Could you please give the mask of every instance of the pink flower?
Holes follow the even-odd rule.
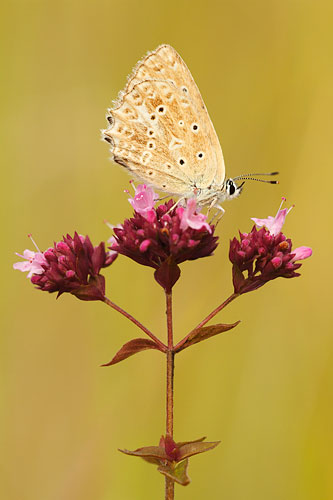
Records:
[[[14,268],[23,271],[29,271],[28,277],[31,277],[31,282],[40,289],[51,293],[56,292],[60,295],[65,292],[71,293],[81,300],[103,300],[105,291],[105,277],[99,274],[101,269],[107,267],[114,261],[117,256],[117,252],[106,252],[103,241],[96,247],[93,246],[88,236],[84,237],[75,233],[73,239],[70,235],[64,236],[62,241],[54,243],[54,246],[43,252],[34,252],[27,250],[24,253],[23,258],[29,259],[28,262],[23,262],[14,264]]]
[[[188,260],[193,260],[211,255],[217,246],[217,239],[214,235],[214,226],[209,226],[205,221],[206,217],[201,214],[195,214],[195,200],[189,200],[189,207],[175,207],[175,203],[172,199],[164,204],[159,205],[146,213],[138,212],[134,203],[135,212],[133,218],[125,220],[123,225],[113,226],[114,236],[109,240],[111,249],[132,259],[140,264],[151,267],[155,269],[154,278],[165,290],[170,291],[173,286],[179,278],[180,274],[179,264]],[[151,218],[146,217],[149,212]],[[149,188],[145,188],[145,194]],[[154,200],[152,195],[150,201]]]
[[[265,219],[252,219],[257,225],[262,226],[259,231],[254,225],[250,233],[240,233],[239,240],[235,238],[230,242],[229,258],[233,265],[233,280],[235,293],[245,293],[256,289],[262,286],[269,281],[280,277],[291,278],[300,276],[300,272],[295,272],[302,266],[297,261],[306,259],[312,255],[312,250],[310,247],[302,246],[292,250],[292,240],[287,238],[281,231],[286,215],[290,210],[285,209],[281,210],[281,205],[276,216]]]
[[[13,264],[13,267],[15,270],[19,270],[23,272],[28,272],[27,278],[31,278],[32,274],[42,274],[44,271],[43,264],[45,264],[46,260],[42,252],[41,252],[32,238],[32,237],[29,233],[29,237],[35,246],[37,250],[37,252],[32,251],[27,248],[23,253],[23,255],[17,253],[15,254],[27,261],[21,261]]]
[[[190,198],[187,202],[186,208],[180,207],[177,208],[177,213],[181,219],[180,229],[185,230],[189,227],[196,230],[205,229],[210,233],[212,232],[210,225],[206,221],[207,217],[203,214],[196,212],[197,207],[196,206],[196,202],[195,198]]]
[[[41,274],[44,270],[42,266],[45,262],[45,259],[43,254],[39,252],[35,252],[27,249],[23,251],[23,255],[17,253],[15,254],[27,260],[25,261],[21,261],[13,264],[13,268],[20,271],[24,272],[28,272],[27,278],[31,278],[32,274]]]
[[[270,216],[266,219],[255,218],[251,218],[259,228],[260,227],[266,226],[270,234],[274,236],[280,233],[284,224],[286,216],[291,210],[293,206],[288,209],[281,209],[282,204],[287,200],[283,197],[279,208],[277,213],[275,217]]]
[[[153,188],[148,187],[143,184],[139,184],[135,190],[134,198],[129,198],[128,200],[136,212],[138,213],[147,219],[153,221],[154,215],[155,215],[153,209],[157,199],[158,199],[158,195],[154,192]]]

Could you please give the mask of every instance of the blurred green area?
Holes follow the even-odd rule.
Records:
[[[290,0],[218,1],[57,1],[12,0],[1,4],[2,70],[1,87],[2,219],[1,410],[1,462],[0,498],[6,500],[122,500],[163,498],[163,477],[145,462],[119,454],[116,449],[155,444],[164,430],[164,358],[157,352],[144,352],[112,368],[100,368],[124,342],[138,335],[133,326],[100,303],[83,303],[70,296],[56,297],[35,291],[24,275],[11,269],[15,253],[31,246],[26,233],[32,233],[40,248],[46,248],[66,232],[88,233],[96,244],[111,235],[103,220],[119,223],[132,212],[123,191],[130,177],[110,160],[107,145],[101,142],[99,130],[106,125],[104,115],[137,60],[161,43],[171,43],[186,61],[202,93],[222,144],[229,176],[254,171],[281,171],[279,187],[247,183],[241,198],[225,206],[227,212],[218,228],[221,243],[214,257],[182,265],[182,278],[175,288],[175,324],[177,340],[231,292],[231,269],[227,258],[229,238],[251,227],[250,217],[274,216],[282,196],[296,206],[286,221],[285,232],[296,244],[313,246],[314,254],[302,267],[302,278],[274,281],[258,291],[239,298],[217,320],[225,322],[242,321],[237,329],[182,352],[176,360],[175,438],[182,441],[203,436],[223,442],[216,450],[191,460],[189,473],[193,483],[186,488],[175,487],[178,499],[279,500],[328,500],[333,498],[332,453],[332,376],[331,231],[333,98],[332,32],[333,6],[331,1]],[[136,316],[161,337],[165,337],[163,294],[152,278],[152,272],[121,257],[107,272],[107,296]]]

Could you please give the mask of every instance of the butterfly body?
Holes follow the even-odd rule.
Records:
[[[225,166],[221,146],[200,93],[188,68],[178,53],[170,45],[161,45],[137,64],[129,78],[125,87],[107,116],[110,126],[102,132],[104,139],[111,144],[112,159],[125,168],[135,177],[157,189],[182,199],[186,199],[195,196],[199,204],[223,209],[218,204],[223,201],[238,196],[242,190],[231,179],[225,180]]]

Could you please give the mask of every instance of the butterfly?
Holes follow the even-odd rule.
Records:
[[[199,90],[187,66],[175,49],[169,45],[161,45],[137,63],[128,79],[125,89],[121,91],[112,109],[108,110],[107,119],[110,127],[102,131],[104,140],[111,144],[112,160],[129,170],[133,176],[153,187],[170,195],[179,197],[179,202],[195,196],[198,205],[225,211],[219,204],[225,200],[240,196],[245,179],[258,180],[274,184],[278,182],[253,179],[252,175],[276,175],[277,172],[258,174],[247,174],[226,180],[223,154],[218,138]],[[244,180],[237,186],[237,180]]]

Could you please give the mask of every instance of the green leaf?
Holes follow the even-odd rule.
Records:
[[[176,464],[168,464],[164,466],[160,466],[158,469],[159,472],[181,485],[185,486],[189,484],[190,480],[187,474],[188,462],[188,458]]]
[[[190,346],[200,342],[214,336],[232,329],[238,325],[241,321],[238,321],[232,324],[220,324],[212,325],[207,327],[203,327],[193,330],[183,343],[180,343],[179,347],[174,352],[179,352],[184,349]]]
[[[141,338],[137,338],[130,341],[123,345],[121,349],[120,349],[109,363],[103,364],[100,366],[110,366],[120,362],[135,354],[144,350],[151,349],[155,349],[159,350],[158,346],[153,340]]]

